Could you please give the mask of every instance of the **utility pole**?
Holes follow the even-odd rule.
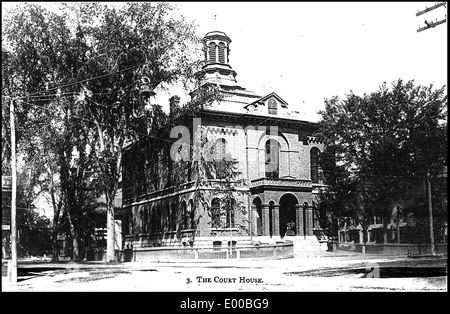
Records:
[[[15,125],[14,100],[10,99],[10,120],[11,142],[11,165],[12,183],[11,206],[11,263],[8,272],[9,282],[13,283],[17,283],[17,234],[16,211],[16,201],[17,187],[16,164],[16,148]]]
[[[398,244],[402,243],[400,241],[400,206],[397,205],[397,242]]]
[[[427,178],[428,200],[429,218],[430,232],[430,244],[431,254],[435,256],[435,252],[434,233],[433,222],[432,203],[431,184],[430,176],[430,172],[428,170],[427,174]]]
[[[417,32],[420,32],[426,30],[430,28],[433,28],[438,25],[442,24],[446,22],[446,15],[445,18],[441,20],[438,21],[437,18],[435,22],[430,22],[425,19],[424,23],[425,21],[426,26],[422,27],[418,27]],[[446,2],[440,2],[442,3],[437,3],[434,5],[421,11],[416,12],[416,16],[419,16],[426,13],[438,8],[442,6],[446,7]]]

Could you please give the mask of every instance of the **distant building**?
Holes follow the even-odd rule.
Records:
[[[400,244],[417,245],[422,247],[429,246],[430,240],[430,229],[427,181],[424,176],[420,177],[399,178],[395,184],[402,187],[401,192],[394,197],[390,198],[385,217],[381,215],[376,215],[363,222],[355,216],[339,217],[338,241],[345,244],[346,242],[356,244],[372,244],[397,245],[396,252],[401,251]],[[447,167],[445,166],[441,174],[434,176],[431,181],[434,239],[437,246],[439,244],[439,252],[446,250],[448,228],[447,221]],[[376,188],[376,183],[369,180],[364,184],[364,188]],[[407,246],[406,249],[412,250],[412,246]]]
[[[324,146],[312,135],[317,128],[316,123],[299,119],[298,111],[302,109],[289,104],[274,92],[264,95],[259,95],[242,87],[236,80],[236,71],[231,67],[229,59],[231,39],[224,32],[214,31],[206,34],[204,41],[206,63],[202,69],[204,83],[219,86],[223,99],[205,107],[200,116],[200,125],[215,154],[230,155],[238,162],[237,166],[244,183],[234,185],[236,202],[227,207],[226,213],[221,213],[221,193],[216,191],[214,187],[220,187],[223,179],[219,173],[208,173],[208,185],[196,186],[195,175],[186,170],[181,181],[174,177],[174,173],[179,164],[170,158],[168,150],[157,152],[158,162],[150,162],[149,157],[150,151],[143,151],[138,142],[131,143],[123,155],[123,186],[122,227],[125,246],[153,246],[202,244],[207,245],[226,245],[231,239],[239,244],[260,239],[282,239],[286,236],[312,236],[314,228],[320,228],[314,214],[315,195],[324,185],[318,163],[318,157]],[[195,192],[201,192],[208,206],[196,206]],[[179,98],[175,96],[170,99],[171,109],[178,105]]]

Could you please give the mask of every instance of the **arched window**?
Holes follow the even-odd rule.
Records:
[[[209,45],[209,62],[214,63],[216,63],[216,44],[213,42],[212,41]]]
[[[270,114],[277,115],[277,103],[274,99],[270,99],[268,102],[268,113]]]
[[[320,151],[319,150],[317,147],[313,147],[310,151],[310,159],[311,175],[311,179],[312,183],[319,183],[319,165],[318,160]]]
[[[222,42],[220,42],[219,45],[219,63],[226,63],[225,60],[225,44]]]
[[[273,139],[269,139],[266,143],[265,173],[267,178],[278,178],[279,176],[279,161],[280,145],[277,141]]]
[[[214,198],[211,203],[211,228],[220,228],[221,226],[220,204],[220,200],[218,198]]]

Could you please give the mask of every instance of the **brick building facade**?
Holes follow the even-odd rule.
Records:
[[[138,144],[132,144],[124,154],[123,173],[123,220],[122,225],[125,245],[142,246],[178,245],[207,244],[226,243],[232,239],[240,244],[264,238],[282,239],[286,236],[313,236],[313,228],[319,228],[314,209],[315,195],[324,186],[317,158],[324,146],[312,136],[318,124],[299,119],[299,113],[274,92],[264,96],[259,95],[240,86],[236,79],[236,72],[231,67],[229,61],[229,47],[231,40],[224,32],[209,32],[204,38],[205,56],[206,61],[203,67],[204,84],[213,84],[219,87],[224,98],[204,108],[197,121],[202,133],[218,152],[227,154],[237,161],[240,182],[233,185],[234,201],[224,214],[217,215],[215,209],[221,207],[220,200],[226,190],[219,174],[210,174],[207,184],[199,185],[195,175],[185,174],[184,180],[178,182],[173,175],[178,165],[167,149],[159,153],[160,165],[150,165],[145,154],[137,149]],[[199,206],[194,199],[200,191],[209,206]],[[146,179],[139,178],[132,174],[146,173]],[[179,98],[171,97],[171,105],[177,104]],[[221,187],[223,192],[216,193]]]

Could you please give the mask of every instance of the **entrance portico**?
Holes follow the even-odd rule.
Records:
[[[270,180],[264,179],[255,180],[251,183],[255,184],[251,189],[253,199],[251,208],[252,212],[251,230],[253,235],[260,236],[282,237],[289,236],[312,236],[314,224],[313,219],[313,208],[311,198],[312,187],[308,181],[289,179],[275,179],[271,178]]]

